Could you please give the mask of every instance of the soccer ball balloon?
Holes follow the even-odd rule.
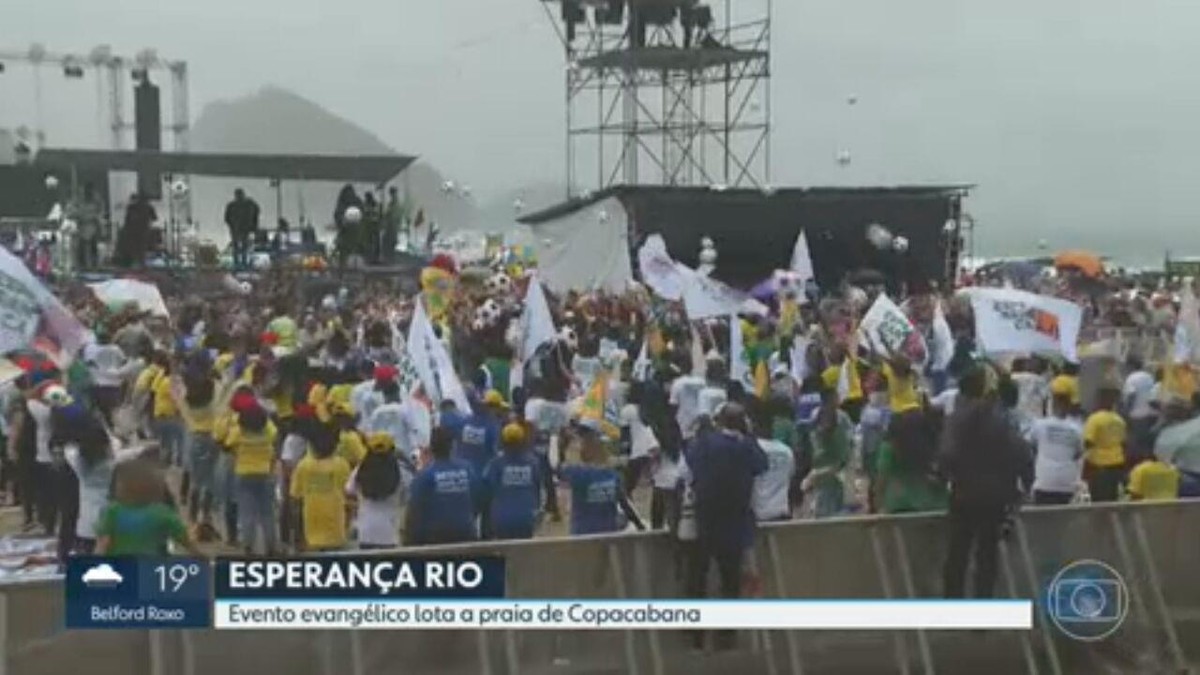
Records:
[[[903,253],[907,251],[909,246],[909,243],[906,237],[899,236],[894,238],[893,245],[894,250],[899,253]]]
[[[510,293],[512,289],[512,280],[508,275],[502,272],[497,272],[485,280],[484,285],[485,290],[490,296],[506,295]]]
[[[344,221],[349,224],[357,224],[361,222],[362,218],[362,210],[355,206],[349,206],[344,213]]]
[[[184,180],[177,180],[172,183],[171,190],[173,196],[177,199],[181,199],[187,196],[189,191],[189,186]]]
[[[502,311],[498,303],[491,299],[488,299],[477,309],[476,318],[482,322],[485,326],[493,326],[500,318]]]
[[[564,326],[559,332],[558,339],[566,345],[570,350],[575,351],[578,347],[578,337],[574,329],[568,326]]]
[[[877,223],[873,223],[867,228],[866,237],[869,242],[878,249],[886,249],[892,247],[894,236],[887,228]]]

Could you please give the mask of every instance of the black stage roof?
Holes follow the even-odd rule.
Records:
[[[36,165],[48,169],[74,169],[81,172],[114,171],[222,177],[263,178],[286,180],[344,182],[379,184],[386,183],[407,168],[417,158],[403,155],[298,155],[231,153],[197,153],[126,150],[118,151],[47,148],[39,151],[35,158]]]
[[[827,289],[837,285],[847,273],[864,268],[878,270],[893,281],[943,281],[956,268],[946,265],[953,238],[942,231],[946,221],[960,215],[961,200],[973,186],[964,184],[920,186],[780,188],[770,191],[736,188],[717,190],[706,187],[616,186],[527,215],[519,221],[532,226],[560,219],[601,200],[615,196],[628,214],[631,247],[636,249],[649,234],[661,233],[673,258],[695,268],[702,238],[711,237],[719,251],[716,277],[742,288],[757,284],[777,269],[788,267],[795,238],[804,229],[818,283]],[[865,239],[866,228],[875,222],[909,239],[909,249],[904,255],[874,249]]]

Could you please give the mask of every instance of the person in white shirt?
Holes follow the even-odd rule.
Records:
[[[1083,426],[1080,421],[1070,416],[1073,405],[1069,394],[1054,395],[1051,401],[1052,415],[1035,421],[1029,434],[1035,447],[1035,476],[1033,485],[1034,503],[1041,505],[1069,504],[1081,479],[1084,449]]]
[[[630,452],[623,483],[627,495],[632,495],[652,461],[652,456],[659,450],[659,442],[653,431],[644,421],[641,411],[641,386],[636,384],[630,389],[629,400],[622,408],[620,414],[620,421],[622,428],[627,430],[629,435]]]
[[[74,531],[73,552],[88,554],[94,553],[97,537],[96,528],[101,515],[107,505],[115,462],[108,434],[96,424],[85,430],[78,442],[71,442],[64,446],[65,461],[78,479],[79,508]]]
[[[556,486],[553,480],[554,472],[550,469],[559,459],[556,455],[558,436],[568,424],[569,416],[567,404],[544,398],[545,392],[536,386],[524,404],[524,418],[533,428],[532,448],[540,464],[544,478],[543,491],[545,502],[544,509],[555,522],[561,519]]]
[[[960,391],[956,388],[950,388],[943,391],[929,401],[930,407],[940,411],[944,417],[948,418],[953,414]]]
[[[1017,389],[1017,407],[1028,419],[1037,419],[1045,416],[1047,403],[1049,396],[1049,383],[1043,375],[1035,372],[1031,360],[1022,360],[1015,364],[1011,376],[1013,382]]]
[[[728,375],[724,360],[720,356],[712,355],[708,358],[706,365],[706,383],[697,396],[697,406],[700,415],[714,418],[717,412],[728,400]]]
[[[91,397],[111,429],[114,423],[114,413],[120,404],[123,385],[145,366],[141,359],[129,359],[119,346],[112,344],[102,337],[99,342],[87,345],[84,349],[83,356],[92,380]]]
[[[397,454],[391,437],[385,433],[375,433],[368,438],[368,454],[351,475],[345,487],[347,495],[359,498],[355,527],[359,548],[365,550],[395,548],[400,547],[400,510],[407,497],[414,474],[412,465]]]
[[[1122,389],[1122,410],[1128,422],[1129,454],[1129,465],[1133,466],[1153,454],[1153,435],[1158,416],[1153,404],[1155,397],[1155,378],[1144,367],[1143,360],[1132,354],[1126,361],[1126,368],[1129,373],[1124,382]]]
[[[432,425],[429,412],[421,403],[410,396],[402,400],[397,382],[391,381],[383,384],[380,392],[382,404],[375,408],[362,428],[365,433],[385,433],[392,437],[398,450],[406,457],[415,462],[419,460],[420,451],[428,445]]]
[[[786,444],[772,438],[772,420],[769,407],[763,404],[755,412],[754,425],[758,443],[767,458],[767,470],[755,477],[753,507],[757,520],[761,522],[787,520],[791,519],[792,515],[789,497],[789,489],[796,472],[796,465],[794,453]]]
[[[349,396],[352,408],[358,417],[361,426],[365,424],[377,407],[383,403],[382,396],[379,392],[381,384],[379,369],[376,369],[372,377],[352,386]]]

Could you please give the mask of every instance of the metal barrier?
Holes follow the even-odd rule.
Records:
[[[0,675],[32,675],[86,672],[90,675],[353,675],[394,672],[511,675],[530,673],[753,673],[931,673],[944,672],[1059,674],[1081,672],[1179,673],[1200,660],[1200,584],[1193,578],[1200,563],[1200,501],[1025,509],[1001,550],[1000,593],[1014,597],[1041,597],[1049,580],[1064,564],[1081,559],[1104,560],[1122,573],[1130,589],[1130,616],[1119,632],[1102,643],[1081,644],[1061,635],[1039,615],[1033,632],[744,632],[737,651],[707,655],[691,651],[682,633],[663,631],[178,631],[63,631],[63,589],[58,579],[0,586]],[[935,597],[939,594],[945,535],[942,515],[851,518],[764,526],[756,552],[767,597],[812,598]],[[421,549],[419,553],[498,553],[508,558],[508,594],[517,597],[574,598],[680,597],[680,573],[672,540],[660,532]]]

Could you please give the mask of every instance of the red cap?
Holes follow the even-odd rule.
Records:
[[[254,395],[247,393],[240,393],[233,396],[230,406],[234,412],[241,413],[251,410],[258,407],[258,403],[257,399]]]
[[[294,405],[293,409],[295,418],[300,419],[314,419],[316,416],[316,411],[315,407],[307,403],[301,403]]]
[[[398,375],[398,371],[394,366],[386,365],[379,365],[374,370],[374,379],[379,382],[387,382],[394,381]]]
[[[278,334],[268,331],[261,334],[261,342],[265,345],[269,346],[273,346],[277,345],[279,338]]]

